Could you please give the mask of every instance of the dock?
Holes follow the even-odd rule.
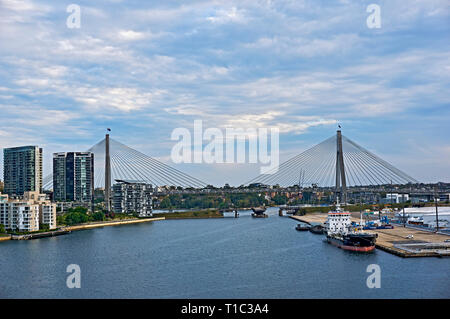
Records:
[[[53,237],[63,235],[70,233],[70,231],[61,229],[57,230],[53,230],[51,231],[32,233],[28,234],[14,235],[16,234],[11,235],[11,240],[27,240],[43,238],[49,237]]]
[[[376,248],[404,258],[413,257],[439,257],[450,256],[450,244],[443,242],[447,239],[450,239],[449,235],[408,227],[404,227],[401,225],[394,225],[394,229],[383,229],[367,230],[368,233],[377,233],[378,237],[376,243]],[[289,216],[293,219],[308,224],[322,224],[326,221],[327,215],[326,213],[314,213],[301,216]],[[351,220],[355,222],[359,223],[359,219],[352,216]],[[407,239],[405,238],[410,235],[414,235],[412,239]]]

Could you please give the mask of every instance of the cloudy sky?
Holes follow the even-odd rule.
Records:
[[[343,126],[343,134],[421,181],[450,181],[450,10],[448,0],[326,1],[306,0],[140,1],[32,1],[0,0],[0,148],[24,145],[42,145],[45,153],[45,175],[50,173],[52,152],[85,150],[102,139],[107,127],[111,127],[113,138],[207,182],[222,185],[227,182],[236,185],[246,182],[259,173],[259,165],[239,164],[173,164],[169,155],[175,142],[169,138],[176,127],[192,128],[194,120],[202,119],[205,127],[279,127],[281,162],[334,134],[338,123]],[[366,8],[373,2],[381,7],[381,29],[368,29]],[[68,28],[66,8],[71,2],[81,7],[81,28]]]

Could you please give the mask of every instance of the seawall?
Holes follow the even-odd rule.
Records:
[[[128,224],[132,224],[149,222],[156,221],[165,220],[165,217],[156,217],[154,218],[133,219],[129,220],[111,221],[110,221],[91,223],[64,227],[65,230],[72,231],[82,230],[102,227],[111,226],[115,226]]]

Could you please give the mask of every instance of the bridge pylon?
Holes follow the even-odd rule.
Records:
[[[340,200],[344,205],[347,201],[346,180],[345,169],[343,152],[342,143],[342,137],[341,130],[337,130],[337,144],[336,151],[337,149],[336,158],[336,175],[335,192],[336,200],[338,196]]]
[[[108,214],[111,210],[111,169],[110,148],[110,143],[109,134],[106,134],[105,139],[105,190],[104,195],[105,199],[105,207]]]

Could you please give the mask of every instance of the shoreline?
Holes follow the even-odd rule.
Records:
[[[187,211],[177,212],[175,211],[171,213],[154,213],[154,215],[152,216],[165,218],[166,220],[177,219],[199,219],[220,218],[224,218],[224,215],[219,210],[213,209],[209,209],[207,210]]]
[[[222,216],[212,216],[206,217],[200,216],[198,217],[168,217],[170,218],[164,217],[160,217],[163,218],[165,219],[163,220],[171,220],[192,219],[216,219],[225,218]]]
[[[0,242],[5,241],[11,240],[11,235],[7,235],[3,236],[0,236]]]
[[[108,221],[92,223],[83,224],[70,226],[64,226],[60,228],[66,230],[71,231],[75,231],[89,229],[105,227],[109,226],[113,226],[129,224],[134,224],[147,222],[165,220],[165,217],[150,217],[152,218],[134,219],[126,220],[112,221]]]
[[[69,234],[73,231],[87,230],[89,229],[100,228],[110,226],[116,226],[121,225],[143,223],[148,222],[165,220],[165,217],[154,217],[150,218],[136,219],[113,221],[109,221],[99,222],[84,224],[69,226],[63,226],[57,229],[47,232],[37,233],[18,235],[9,235],[0,237],[0,242],[4,241],[13,240],[28,240],[44,238],[57,236]]]

